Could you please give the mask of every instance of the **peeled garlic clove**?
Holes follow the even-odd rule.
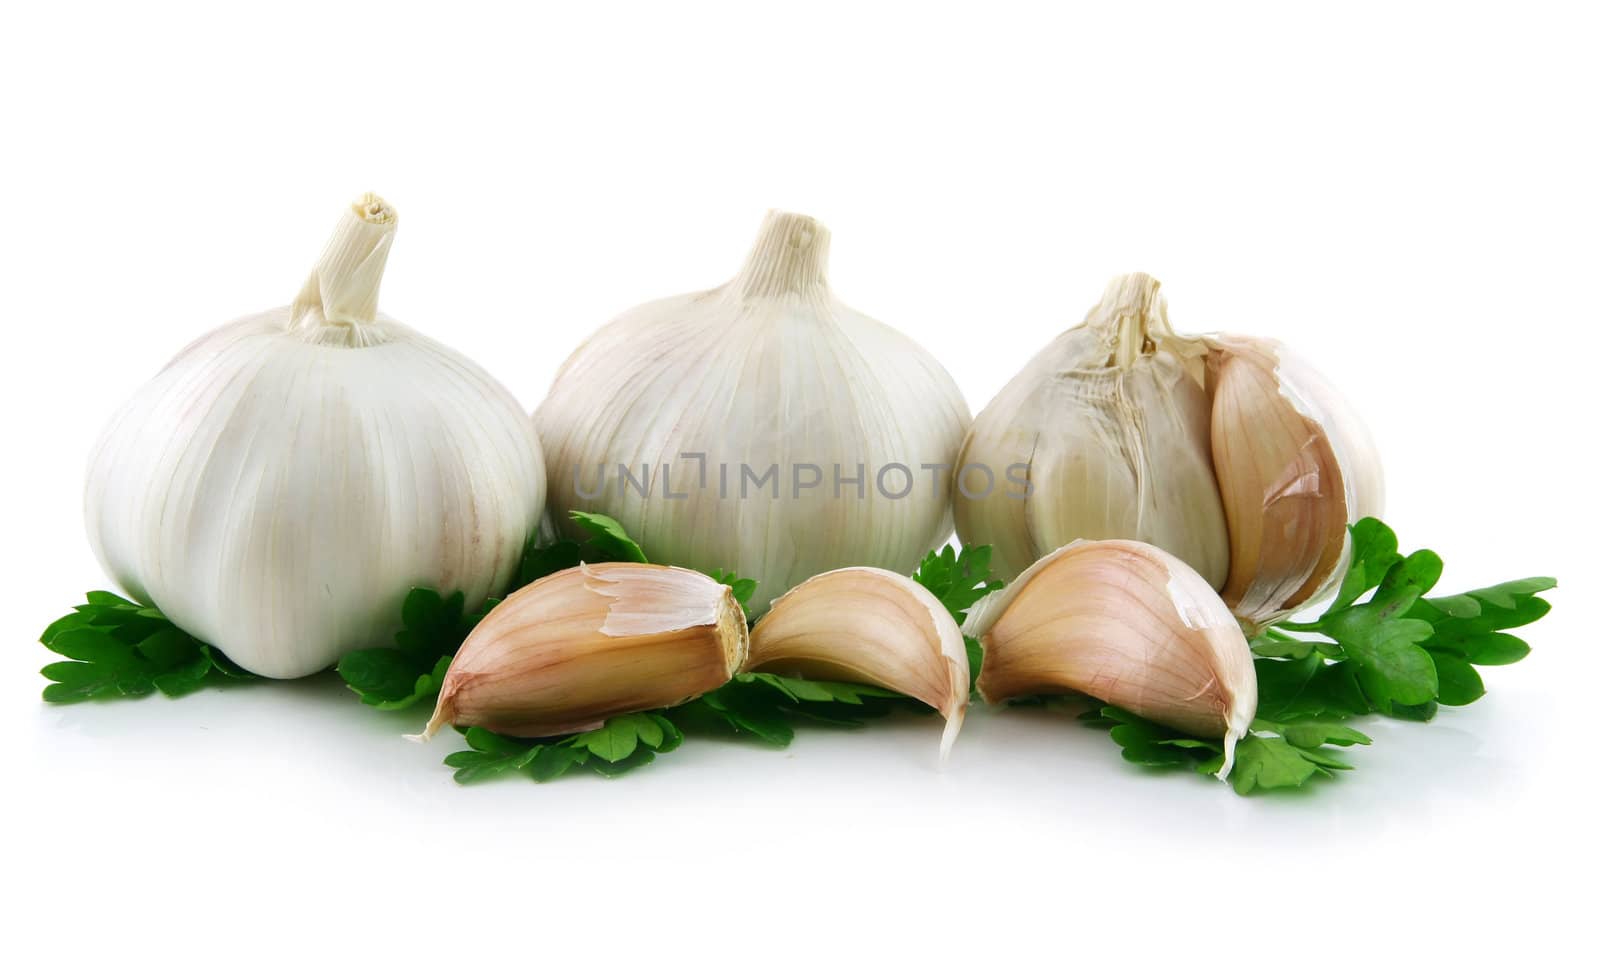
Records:
[[[957,468],[956,527],[964,544],[993,546],[995,573],[1010,580],[1042,555],[1076,539],[1132,538],[1152,543],[1191,563],[1212,585],[1221,586],[1228,572],[1228,538],[1223,508],[1212,471],[1203,341],[1178,335],[1169,324],[1159,282],[1144,273],[1116,277],[1085,321],[1048,344],[979,414],[966,439]],[[966,484],[981,484],[983,470],[999,475],[1004,484],[988,494],[962,492]]]
[[[545,469],[533,427],[515,398],[475,363],[377,311],[379,285],[398,224],[395,209],[369,193],[344,212],[326,249],[292,304],[224,325],[189,345],[137,393],[108,426],[91,458],[85,494],[86,528],[96,556],[121,587],[257,675],[290,679],[326,669],[347,651],[390,643],[399,625],[401,597],[413,585],[463,592],[470,607],[507,585],[543,510]]]
[[[807,580],[777,599],[753,629],[745,671],[765,671],[808,678],[873,685],[910,696],[939,711],[947,721],[941,744],[941,758],[947,757],[961,726],[968,702],[970,674],[962,636],[952,616],[925,588],[907,577],[876,568],[854,567],[824,573]]]
[[[1347,525],[1362,516],[1357,488],[1346,479],[1346,468],[1329,429],[1318,418],[1323,415],[1288,378],[1272,343],[1238,338],[1219,338],[1210,360],[1214,396],[1211,420],[1213,455],[1229,523],[1232,565],[1222,598],[1248,627],[1260,628],[1319,598],[1342,574],[1347,554]]]
[[[1253,721],[1257,700],[1256,679],[1248,644],[1238,624],[1216,593],[1195,571],[1168,553],[1142,542],[1114,540],[1074,542],[1042,558],[1005,589],[983,599],[969,616],[964,631],[982,642],[985,655],[976,687],[991,704],[1026,695],[1080,692],[1196,736],[1222,738],[1225,752],[1221,778],[1231,769],[1234,747]]]
[[[544,737],[594,729],[613,716],[675,705],[723,685],[737,671],[746,654],[748,636],[743,612],[729,587],[691,570],[648,564],[606,563],[574,567],[533,582],[498,604],[470,634],[448,669],[434,714],[417,740],[426,740],[444,725],[477,726],[517,737]]]
[[[926,552],[951,534],[950,473],[971,415],[957,386],[938,361],[905,335],[849,307],[834,294],[826,278],[829,232],[807,216],[769,212],[742,272],[719,288],[643,304],[603,326],[564,363],[535,417],[546,450],[553,510],[601,511],[613,517],[657,560],[709,572],[735,567],[761,584],[749,602],[758,614],[779,594],[819,572],[857,564],[910,572]]]

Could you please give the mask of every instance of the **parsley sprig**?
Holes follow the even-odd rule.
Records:
[[[548,739],[516,739],[474,726],[462,732],[470,750],[454,752],[445,758],[445,765],[455,768],[455,781],[466,784],[514,773],[539,782],[551,781],[578,769],[613,778],[653,762],[656,756],[678,749],[687,734],[719,734],[750,737],[776,747],[785,747],[793,740],[795,719],[805,719],[838,727],[859,727],[862,718],[886,714],[908,699],[896,693],[867,686],[807,680],[762,673],[741,674],[722,687],[682,706],[610,717],[599,729]]]
[[[104,591],[87,592],[84,603],[46,628],[39,640],[48,648],[70,660],[48,664],[40,671],[51,683],[43,689],[43,698],[51,703],[67,703],[118,697],[142,697],[157,691],[174,698],[193,692],[208,683],[255,679],[252,674],[238,667],[219,651],[193,638],[169,621],[159,610]]]
[[[1393,529],[1370,517],[1351,527],[1352,563],[1333,602],[1315,621],[1279,624],[1252,639],[1258,687],[1257,716],[1248,735],[1239,742],[1230,779],[1237,793],[1296,787],[1353,766],[1332,748],[1369,744],[1371,738],[1344,723],[1361,716],[1380,715],[1423,722],[1434,718],[1440,706],[1462,706],[1479,699],[1485,692],[1478,666],[1510,664],[1528,655],[1528,643],[1504,631],[1534,622],[1549,612],[1550,604],[1536,595],[1557,585],[1551,577],[1532,577],[1452,596],[1428,597],[1443,572],[1442,559],[1425,548],[1402,557]],[[1189,737],[1107,705],[1080,716],[1087,725],[1108,730],[1128,761],[1156,768],[1185,766],[1214,775],[1221,767],[1221,746],[1214,740]]]

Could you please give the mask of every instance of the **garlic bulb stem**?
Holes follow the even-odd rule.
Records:
[[[771,209],[767,214],[744,266],[727,287],[739,297],[781,296],[786,294],[821,295],[827,292],[826,273],[830,240],[829,231],[813,217]]]
[[[373,193],[366,193],[354,202],[341,218],[330,241],[292,306],[291,328],[295,330],[330,326],[366,326],[376,322],[379,289],[398,218],[393,208]]]
[[[1155,348],[1150,340],[1152,324],[1170,336],[1171,330],[1166,320],[1164,298],[1159,294],[1160,282],[1146,273],[1133,273],[1116,277],[1108,286],[1091,322],[1114,332],[1112,359],[1113,366],[1124,369],[1130,368],[1142,353]]]

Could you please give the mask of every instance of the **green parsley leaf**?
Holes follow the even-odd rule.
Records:
[[[611,718],[600,728],[575,735],[565,743],[572,747],[584,749],[604,761],[615,763],[627,758],[640,746],[653,749],[660,745],[664,738],[663,727],[650,714],[629,714]]]
[[[929,552],[912,578],[935,596],[953,616],[958,625],[964,623],[969,609],[985,596],[1004,587],[1004,583],[989,573],[993,547],[987,545],[964,548],[958,555],[952,545],[946,545],[943,549]],[[983,659],[982,645],[977,639],[963,636],[969,665],[971,688],[975,690]]]
[[[601,555],[604,561],[644,563],[649,562],[642,549],[615,519],[601,514],[571,511],[570,516],[575,523],[588,534],[586,542],[588,546]]]
[[[1300,721],[1281,723],[1257,719],[1249,733],[1237,743],[1229,780],[1239,795],[1261,790],[1297,787],[1317,776],[1329,776],[1333,770],[1347,770],[1352,766],[1326,747],[1371,743],[1367,735],[1334,721]],[[1203,774],[1218,774],[1224,757],[1220,740],[1191,737],[1115,706],[1100,706],[1078,717],[1082,724],[1109,730],[1110,737],[1121,747],[1124,760],[1147,767],[1162,769],[1187,766]]]
[[[1329,775],[1330,769],[1343,770],[1351,766],[1336,757],[1325,753],[1317,754],[1293,745],[1283,737],[1257,735],[1252,733],[1239,741],[1235,751],[1235,761],[1229,779],[1237,793],[1244,795],[1258,789],[1296,788],[1318,775]]]
[[[1351,562],[1329,611],[1336,611],[1352,604],[1363,594],[1377,587],[1393,565],[1400,560],[1397,537],[1393,530],[1377,519],[1364,519],[1351,527],[1352,551]]]
[[[221,653],[175,626],[158,610],[103,590],[87,593],[84,604],[49,625],[39,639],[48,649],[73,661],[50,663],[40,671],[51,683],[41,693],[47,702],[66,703],[117,697],[139,697],[158,691],[170,697],[180,697],[211,683],[255,679],[254,675],[239,668]]]
[[[492,605],[492,601],[477,613],[464,612],[465,594],[458,592],[446,597],[431,589],[415,588],[408,593],[402,605],[403,628],[394,636],[396,646],[351,651],[341,657],[336,670],[363,703],[382,710],[401,710],[437,697],[453,654]]]
[[[992,546],[980,546],[965,548],[958,554],[952,545],[946,545],[942,550],[929,552],[912,578],[931,592],[946,608],[959,624],[965,621],[967,610],[987,594],[1003,588],[1004,584],[990,573]]]
[[[1426,721],[1435,716],[1439,705],[1467,705],[1484,694],[1483,679],[1473,666],[1513,663],[1528,655],[1527,643],[1503,631],[1539,620],[1549,611],[1549,603],[1536,595],[1555,586],[1552,577],[1532,577],[1452,596],[1428,597],[1442,575],[1443,562],[1435,552],[1423,549],[1401,557],[1394,532],[1378,520],[1368,518],[1351,527],[1352,563],[1333,604],[1314,622],[1282,623],[1281,630],[1320,633],[1338,647],[1331,651],[1316,643],[1300,642],[1282,632],[1262,634],[1251,643],[1257,657],[1298,658],[1314,652],[1334,662],[1330,669],[1344,664],[1356,678],[1353,694],[1345,683],[1342,701],[1349,714],[1363,713],[1362,706],[1400,719]],[[1369,592],[1366,602],[1356,601]]]
[[[530,545],[525,549],[517,575],[509,588],[513,592],[537,580],[561,571],[575,567],[582,561],[581,547],[577,542],[570,540],[559,540],[544,547]]]
[[[1418,619],[1384,618],[1382,608],[1363,605],[1344,610],[1328,624],[1327,633],[1338,641],[1357,668],[1363,689],[1380,709],[1392,704],[1413,705],[1424,704],[1438,696],[1438,678],[1432,655],[1418,644],[1432,636],[1432,628]]]
[[[679,746],[684,738],[678,727],[661,713],[645,712],[612,717],[600,728],[555,739],[527,740],[507,737],[480,727],[472,727],[463,732],[470,750],[453,752],[445,758],[445,764],[456,769],[455,780],[464,785],[515,772],[537,782],[548,782],[569,773],[575,767],[585,767],[605,777],[613,777],[652,762],[656,754],[670,752]]]
[[[453,752],[444,759],[445,765],[456,768],[454,778],[458,783],[467,784],[485,780],[525,768],[539,755],[543,746],[521,742],[478,727],[470,727],[463,734],[471,750]]]
[[[758,581],[746,578],[742,578],[735,572],[718,569],[710,575],[719,583],[729,586],[735,598],[739,603],[748,621],[753,617],[749,601],[754,595],[758,587]]]

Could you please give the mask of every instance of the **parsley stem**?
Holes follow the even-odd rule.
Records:
[[[1286,631],[1313,633],[1320,632],[1317,622],[1305,623],[1279,622],[1274,624],[1275,628]]]

